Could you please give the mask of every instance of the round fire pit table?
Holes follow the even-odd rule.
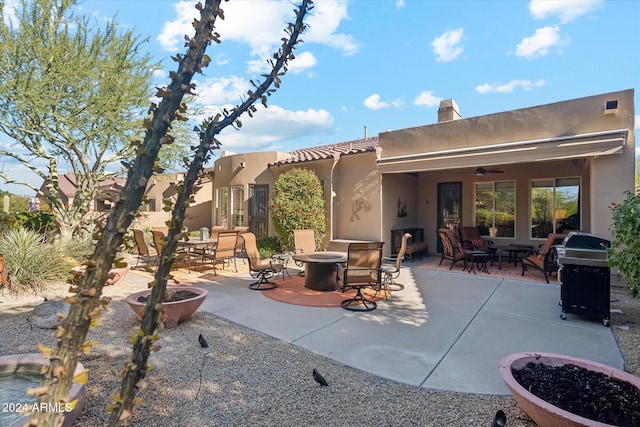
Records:
[[[337,280],[337,264],[347,262],[347,254],[344,252],[323,252],[325,251],[302,254],[294,254],[293,259],[297,261],[305,263],[305,287],[315,290],[328,291],[333,291],[338,289]]]

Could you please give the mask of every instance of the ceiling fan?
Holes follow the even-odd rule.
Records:
[[[477,167],[474,171],[466,172],[460,172],[463,173],[473,173],[477,176],[483,176],[488,173],[504,173],[504,171],[503,170],[495,169],[486,169],[482,167]]]

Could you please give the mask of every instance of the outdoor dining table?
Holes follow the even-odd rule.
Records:
[[[188,271],[190,271],[191,266],[192,262],[195,263],[195,257],[193,256],[197,248],[201,248],[203,251],[209,245],[217,243],[218,239],[216,238],[208,238],[204,239],[198,238],[190,238],[187,240],[182,240],[178,241],[178,247],[182,248],[186,251],[188,264],[187,262]]]
[[[342,264],[347,262],[347,252],[329,252],[323,251],[318,252],[295,254],[292,256],[294,260],[305,263],[305,287],[315,290],[331,291],[338,290],[337,277],[337,264]]]

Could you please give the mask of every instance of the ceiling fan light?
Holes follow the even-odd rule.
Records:
[[[485,174],[485,170],[482,168],[480,167],[475,170],[475,175],[478,176],[484,176]]]

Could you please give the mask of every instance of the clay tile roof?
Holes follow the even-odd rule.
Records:
[[[76,181],[74,173],[65,173],[58,177],[58,186],[61,192],[68,197],[72,197],[75,195],[76,185]]]
[[[270,166],[299,163],[320,160],[336,158],[345,155],[368,152],[375,151],[379,143],[378,136],[368,138],[345,142],[301,149],[290,152],[290,157],[270,164]]]

